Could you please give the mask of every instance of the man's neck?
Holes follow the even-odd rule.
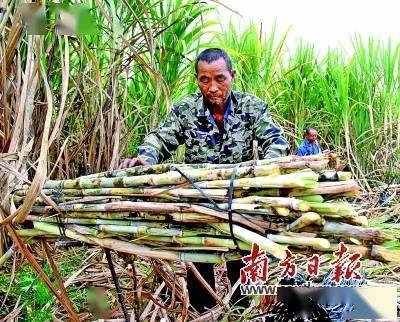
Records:
[[[219,125],[223,125],[225,112],[228,105],[229,97],[229,95],[228,95],[224,103],[219,105],[211,104],[210,102],[206,102],[206,105],[208,109],[209,109],[211,114],[215,120]]]
[[[223,104],[225,105],[220,106],[222,105],[216,106],[217,105],[210,106],[210,110],[212,114],[224,114],[227,106],[227,104]]]
[[[210,108],[210,112],[213,117],[215,120],[219,125],[223,125],[224,120],[224,116],[226,108],[226,104],[224,107],[217,107],[219,106],[212,107]]]

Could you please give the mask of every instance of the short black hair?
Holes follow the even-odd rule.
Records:
[[[316,130],[312,127],[306,127],[304,131],[304,136],[307,135],[309,135],[310,134],[312,130]]]
[[[309,133],[314,129],[311,127],[306,127],[305,129],[305,133],[307,134],[311,134]]]
[[[232,62],[230,57],[227,52],[219,48],[208,48],[200,53],[197,57],[195,61],[195,70],[197,74],[198,69],[198,65],[199,61],[204,61],[208,63],[210,63],[217,60],[221,58],[223,58],[227,66],[229,72],[230,71],[232,70]]]

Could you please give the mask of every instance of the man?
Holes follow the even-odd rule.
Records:
[[[177,147],[182,144],[186,145],[185,163],[236,163],[253,159],[252,141],[256,140],[258,144],[258,154],[260,158],[270,158],[284,156],[289,153],[289,146],[280,128],[273,123],[266,103],[253,95],[231,91],[231,86],[236,72],[232,68],[231,59],[225,51],[217,48],[211,48],[202,52],[195,61],[195,75],[200,92],[183,98],[179,103],[175,104],[172,111],[161,124],[156,131],[149,134],[139,148],[138,158],[124,160],[120,168],[160,163],[168,158]],[[210,296],[199,284],[192,273],[188,271],[188,287],[191,304],[200,312],[215,305],[215,301]],[[214,286],[213,264],[196,264],[197,268],[210,285]],[[227,262],[228,274],[231,283],[235,283],[240,275],[241,261]],[[239,291],[233,295],[233,301],[239,299]],[[246,305],[245,300],[238,304]]]
[[[312,128],[306,128],[304,132],[304,139],[302,143],[299,147],[297,153],[298,156],[303,156],[319,154],[320,153],[320,149],[318,144],[316,140],[318,135],[318,134],[316,130]]]

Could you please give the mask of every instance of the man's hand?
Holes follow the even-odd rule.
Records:
[[[126,159],[119,165],[118,169],[122,169],[131,167],[140,166],[140,165],[144,166],[151,165],[144,160],[138,157],[135,158],[130,159]]]

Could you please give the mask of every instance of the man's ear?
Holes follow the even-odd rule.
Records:
[[[233,79],[234,79],[236,74],[236,70],[232,69],[230,73],[232,78]]]

